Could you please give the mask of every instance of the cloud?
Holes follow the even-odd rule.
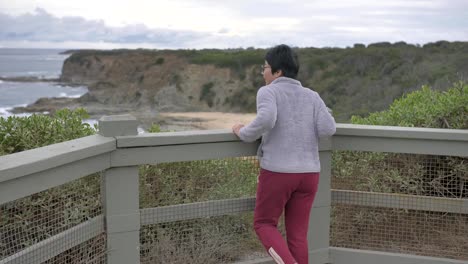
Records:
[[[150,43],[161,46],[177,46],[182,47],[189,44],[192,41],[204,37],[204,34],[188,31],[164,29],[150,29],[142,24],[137,24],[120,27],[109,27],[101,20],[89,20],[79,17],[68,17],[58,18],[48,13],[43,9],[37,8],[33,14],[29,13],[17,16],[12,16],[0,13],[0,40],[8,42],[20,41],[33,42],[37,41],[56,42],[96,42],[119,43],[125,44],[132,43]]]
[[[101,0],[93,8],[91,17],[85,18],[81,17],[83,9],[91,5],[91,0],[82,0],[75,3],[73,9],[62,6],[47,6],[45,1],[42,7],[31,12],[13,15],[4,13],[8,2],[0,3],[0,45],[6,46],[47,44],[60,45],[74,45],[90,47],[94,42],[99,49],[107,45],[111,47],[198,48],[268,47],[281,43],[297,46],[332,47],[344,47],[359,43],[366,44],[385,41],[392,42],[402,41],[422,44],[439,40],[468,41],[468,0],[389,0],[385,1],[365,0],[255,0],[218,1],[214,0],[176,0],[169,2],[160,0],[128,2],[119,0],[114,4]],[[54,4],[66,5],[61,1]]]

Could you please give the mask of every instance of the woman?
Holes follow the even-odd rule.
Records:
[[[298,73],[299,65],[297,56],[291,48],[286,45],[278,45],[267,52],[262,72],[266,85],[260,88],[257,94],[257,116],[249,125],[235,124],[232,128],[233,132],[243,141],[252,142],[262,137],[262,141],[259,148],[260,170],[254,215],[254,228],[261,242],[274,260],[278,263],[293,264],[308,264],[308,252],[307,235],[310,210],[318,188],[320,166],[318,148],[319,137],[332,136],[335,132],[335,122],[318,93],[303,87],[300,82],[295,79]],[[278,220],[284,209],[287,243],[277,229]]]

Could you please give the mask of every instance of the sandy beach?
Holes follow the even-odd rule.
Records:
[[[167,126],[180,127],[186,127],[186,130],[195,129],[207,130],[212,129],[226,129],[231,128],[233,124],[237,123],[248,124],[255,118],[256,114],[254,113],[235,113],[213,112],[178,112],[176,113],[160,113],[160,118],[165,121]]]

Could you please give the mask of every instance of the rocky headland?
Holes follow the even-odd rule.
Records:
[[[265,50],[248,48],[228,50],[118,50],[106,51],[92,50],[70,51],[72,55],[65,60],[59,82],[69,85],[87,85],[89,92],[79,98],[73,99],[56,98],[42,99],[29,106],[14,111],[46,111],[51,112],[62,107],[84,107],[96,119],[103,115],[114,114],[131,113],[141,120],[155,121],[162,113],[179,112],[210,112],[251,113],[255,112],[255,93],[263,84],[260,66],[264,60]],[[466,81],[468,74],[468,43],[442,41],[421,46],[400,42],[392,44],[386,42],[367,45],[357,44],[350,48],[303,48],[297,49],[301,63],[298,79],[306,86],[320,93],[326,104],[332,109],[338,121],[345,122],[353,115],[366,115],[370,112],[385,110],[393,100],[408,92],[418,89],[423,85],[429,85],[438,90],[445,90],[455,82],[461,79]]]
[[[13,112],[53,112],[58,109],[65,107],[73,108],[82,107],[86,109],[93,119],[104,115],[130,113],[140,119],[154,122],[160,112],[245,112],[242,103],[238,99],[243,98],[243,90],[247,87],[252,87],[252,81],[261,82],[260,69],[251,65],[246,67],[243,72],[244,76],[239,78],[239,73],[228,67],[218,67],[212,64],[199,64],[191,63],[187,57],[181,56],[178,52],[164,51],[156,52],[137,50],[124,51],[87,51],[75,52],[64,62],[61,76],[58,82],[70,85],[84,85],[88,87],[89,92],[79,98],[43,98],[28,106],[15,108]]]

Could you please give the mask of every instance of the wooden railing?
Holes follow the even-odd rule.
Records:
[[[98,235],[107,234],[107,263],[140,263],[140,228],[145,225],[252,211],[255,203],[255,198],[243,198],[139,209],[139,186],[138,165],[166,162],[189,161],[251,156],[255,155],[259,143],[242,143],[228,130],[219,130],[137,134],[137,120],[129,116],[102,117],[99,124],[99,134],[10,155],[0,157],[0,205],[58,186],[97,172],[102,172],[101,196],[104,213],[72,228],[23,249],[13,255],[0,260],[0,264],[13,263],[41,263]],[[309,247],[312,263],[373,263],[386,259],[392,263],[468,263],[461,260],[450,260],[377,252],[370,252],[330,247],[330,220],[332,202],[335,198],[353,205],[385,207],[398,207],[402,204],[409,204],[406,209],[468,214],[468,199],[455,199],[336,190],[331,191],[332,150],[343,150],[423,154],[468,157],[468,130],[459,130],[366,126],[338,124],[336,136],[320,141],[321,177],[319,189],[310,218]],[[176,209],[187,213],[178,216],[170,214]],[[248,263],[266,263],[270,261],[265,259]]]

